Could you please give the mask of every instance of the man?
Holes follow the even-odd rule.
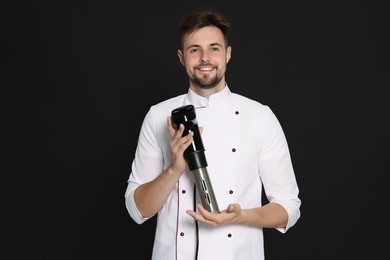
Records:
[[[231,92],[225,80],[226,67],[231,57],[231,48],[228,44],[228,32],[230,24],[222,15],[211,11],[196,11],[185,15],[178,26],[181,43],[178,56],[189,77],[189,88],[187,93],[167,100],[152,106],[146,115],[142,125],[137,148],[125,194],[126,207],[132,219],[139,225],[158,213],[152,259],[162,260],[169,259],[200,259],[204,260],[229,259],[264,259],[263,228],[275,228],[283,233],[296,224],[300,216],[301,201],[298,197],[299,192],[286,139],[278,120],[269,107],[253,100]],[[192,144],[194,132],[183,136],[184,127],[182,123],[179,128],[172,127],[171,111],[179,107],[190,104],[195,107],[208,163],[207,169],[221,213],[209,213],[202,205],[197,195],[193,176],[182,153]],[[269,203],[262,205],[262,191],[263,187]]]

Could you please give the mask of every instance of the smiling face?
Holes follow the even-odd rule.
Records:
[[[183,50],[178,50],[178,54],[180,61],[184,66],[189,77],[190,87],[193,91],[201,95],[208,92],[208,95],[221,91],[225,86],[225,78],[226,66],[230,59],[231,55],[231,47],[226,46],[223,34],[217,27],[211,26],[206,26],[195,31],[185,36],[183,43]]]

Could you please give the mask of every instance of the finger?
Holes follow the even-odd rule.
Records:
[[[173,126],[171,116],[169,116],[168,115],[167,120],[168,129],[171,135],[172,138],[176,132],[176,130]]]
[[[193,140],[192,138],[193,138],[194,133],[191,132],[185,136],[182,137],[182,133],[184,130],[184,125],[181,124],[179,128],[175,134],[173,135],[172,139],[169,144],[172,152],[177,153],[184,153],[184,152],[191,144]]]
[[[207,219],[202,215],[190,210],[188,210],[185,212],[196,220],[196,221],[213,226],[214,226],[218,225],[214,222]]]
[[[176,129],[172,126],[170,127],[170,131],[173,141],[175,142],[179,141],[182,136],[183,136],[183,131],[184,133],[185,128],[183,124],[180,124],[178,129]],[[186,141],[187,141],[187,138],[183,139]]]
[[[178,139],[177,139],[176,143],[179,145],[179,149],[183,151],[185,150],[191,145],[193,136],[194,134],[192,131],[185,136]],[[175,140],[175,137],[174,138]]]
[[[204,208],[202,204],[198,203],[197,204],[197,208],[202,212],[206,212],[212,214]]]
[[[204,218],[210,220],[208,219],[212,220],[213,218],[213,214],[206,210],[201,204],[197,204],[197,207],[199,211],[201,214],[202,216],[203,214]]]
[[[234,204],[230,204],[227,209],[227,212],[230,212],[228,213],[233,212],[238,213],[241,209],[240,205],[235,203]]]
[[[170,133],[173,138],[176,136],[176,139],[179,139],[183,134],[185,128],[183,124],[180,124],[178,129],[175,128],[172,123],[172,119],[170,115],[169,117],[168,115],[167,120],[168,129]]]

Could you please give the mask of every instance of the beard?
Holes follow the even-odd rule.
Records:
[[[221,81],[222,77],[218,77],[218,74],[215,76],[211,78],[207,76],[201,78],[199,77],[194,73],[190,78],[190,81],[196,86],[202,89],[211,89],[218,85],[219,82]]]

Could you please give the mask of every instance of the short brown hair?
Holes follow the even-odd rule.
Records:
[[[183,48],[183,42],[184,36],[198,29],[208,26],[214,26],[220,29],[224,36],[226,46],[228,46],[228,34],[230,27],[230,22],[221,14],[214,11],[208,10],[205,11],[201,10],[196,10],[190,12],[183,16],[178,25],[178,33],[179,39],[181,46],[179,47]]]

